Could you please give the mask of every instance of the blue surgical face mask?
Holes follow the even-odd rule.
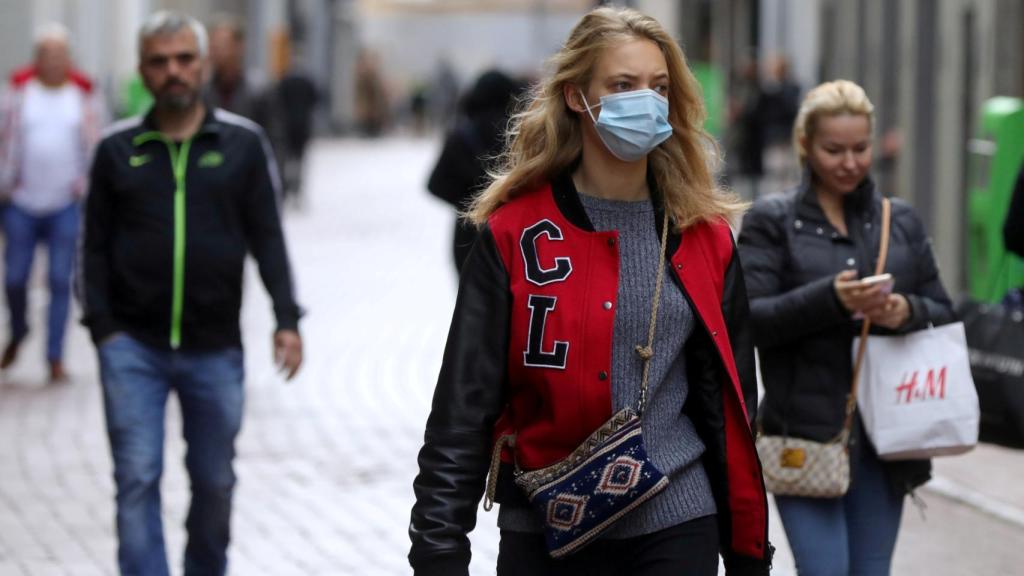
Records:
[[[671,136],[673,130],[668,120],[668,100],[650,88],[601,96],[599,105],[601,109],[596,119],[581,89],[580,94],[593,121],[599,137],[613,155],[626,162],[636,161],[643,158],[652,150]]]

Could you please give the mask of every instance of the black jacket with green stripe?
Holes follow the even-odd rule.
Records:
[[[151,115],[122,121],[111,126],[95,151],[85,209],[78,292],[84,312],[83,319],[96,343],[121,330],[150,345],[168,349],[213,350],[241,345],[239,322],[245,257],[251,251],[273,302],[278,329],[296,329],[301,310],[296,304],[279,211],[279,179],[274,158],[262,130],[253,122],[222,110],[209,110],[197,134],[181,143],[169,140],[157,130]]]

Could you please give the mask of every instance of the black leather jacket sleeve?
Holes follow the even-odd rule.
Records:
[[[409,532],[412,543],[409,560],[417,576],[432,575],[457,576],[468,574],[470,546],[467,534],[475,527],[477,506],[484,492],[492,445],[493,427],[506,401],[507,359],[510,307],[508,277],[490,230],[485,228],[469,255],[462,272],[458,297],[421,450],[418,459],[420,471],[413,484],[416,500],[412,510]]]
[[[920,219],[913,210],[907,210],[908,214],[903,218],[908,228],[908,236],[912,238],[914,258],[917,268],[915,275],[918,280],[915,293],[905,294],[911,309],[910,319],[900,328],[898,332],[909,332],[923,329],[931,325],[939,326],[956,321],[956,317],[952,303],[941,282],[938,269],[931,246],[931,242]]]
[[[707,330],[694,330],[686,344],[686,359],[687,381],[690,389],[684,408],[694,425],[706,448],[701,460],[709,478],[718,511],[719,545],[728,576],[763,576],[769,573],[771,562],[771,552],[763,559],[744,556],[733,551],[730,545],[732,532],[731,516],[729,512],[728,485],[727,475],[731,473],[745,473],[745,471],[730,471],[727,466],[723,394],[722,386],[728,382],[714,344]],[[739,347],[733,342],[734,355],[740,355]],[[752,404],[747,406],[753,415],[757,413]]]
[[[849,315],[836,298],[832,277],[826,277],[786,290],[783,280],[786,273],[789,248],[784,227],[787,221],[786,211],[780,202],[770,199],[757,203],[745,217],[738,241],[749,296],[754,345],[764,348],[786,345],[828,328],[849,322]]]
[[[704,468],[709,477],[719,513],[720,550],[729,576],[761,576],[770,573],[771,552],[763,559],[752,558],[735,553],[730,546],[732,530],[728,508],[727,475],[746,472],[727,469],[723,386],[728,386],[729,380],[710,334],[705,330],[695,330],[686,343],[686,359],[687,379],[690,389],[685,408],[707,449],[702,457]],[[752,337],[749,322],[749,311],[743,274],[738,253],[735,249],[724,278],[722,301],[722,311],[728,333],[750,423],[757,415],[757,388]]]
[[[754,348],[754,338],[750,320],[750,307],[738,248],[734,246],[733,255],[726,272],[722,300],[722,310],[729,336],[737,372],[744,398],[748,421],[752,436],[757,415],[758,394]],[[764,559],[759,559],[742,556],[723,546],[722,554],[728,576],[759,576],[769,574],[772,559],[773,549],[765,534],[768,550]]]
[[[754,351],[754,339],[750,322],[750,309],[742,267],[738,251],[734,245],[733,255],[725,275],[722,299],[722,310],[731,345],[737,371],[743,393],[748,419],[752,430],[757,411],[757,401],[758,395]]]

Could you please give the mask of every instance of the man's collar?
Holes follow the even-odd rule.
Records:
[[[216,118],[214,112],[214,107],[210,105],[208,101],[204,101],[205,110],[203,119],[196,134],[204,134],[209,133],[216,134],[220,132],[219,122]],[[143,119],[142,126],[144,131],[160,131],[155,118],[155,105],[153,105],[146,114]]]

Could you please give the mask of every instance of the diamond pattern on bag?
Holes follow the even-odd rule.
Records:
[[[605,467],[602,476],[602,480],[597,488],[598,492],[618,495],[625,494],[637,486],[640,482],[643,463],[626,455],[621,455]]]
[[[551,557],[558,558],[571,554],[590,543],[618,520],[663,490],[670,482],[649,459],[644,448],[640,418],[629,407],[615,415],[565,459],[545,468],[518,473],[514,482],[523,490],[545,523],[545,541]]]
[[[547,524],[553,527],[564,531],[568,531],[580,524],[583,518],[587,503],[588,497],[569,494],[560,494],[548,502],[547,519]]]

